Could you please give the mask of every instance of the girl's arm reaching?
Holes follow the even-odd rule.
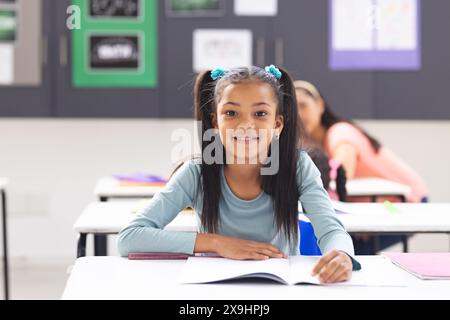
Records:
[[[190,232],[174,232],[163,230],[165,226],[171,222],[176,217],[180,211],[193,204],[196,196],[199,182],[199,176],[198,167],[193,160],[184,164],[175,174],[164,189],[152,199],[148,206],[138,213],[135,219],[126,227],[120,231],[118,238],[118,248],[120,255],[126,256],[131,252],[172,252],[192,254],[194,249],[196,233]]]
[[[353,258],[354,254],[353,244],[350,236],[345,230],[342,224],[337,217],[335,211],[326,191],[323,187],[320,177],[320,173],[306,152],[301,152],[297,175],[301,204],[306,215],[310,220],[313,226],[321,251],[324,255],[314,269],[314,273],[319,274],[320,281],[334,282],[346,280],[351,277],[351,271],[360,269],[359,263]]]

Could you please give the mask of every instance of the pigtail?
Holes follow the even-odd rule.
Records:
[[[201,188],[203,196],[203,204],[201,218],[202,229],[210,233],[216,233],[218,228],[219,220],[219,203],[221,192],[220,169],[220,165],[215,163],[209,164],[204,162],[203,152],[210,142],[203,139],[204,135],[207,130],[213,129],[212,116],[215,109],[214,93],[216,81],[211,78],[211,71],[206,71],[198,75],[195,83],[194,92],[194,105],[195,119],[202,122],[202,128],[199,132],[200,145],[202,146],[201,183]],[[215,139],[219,139],[218,135]]]
[[[291,78],[286,70],[280,69],[281,73],[281,77],[279,80],[279,114],[283,116],[284,120],[284,127],[279,138],[279,153],[278,157],[279,165],[279,171],[274,175],[269,175],[263,176],[263,181],[262,186],[265,192],[272,196],[275,214],[275,221],[277,225],[286,235],[291,244],[298,238],[298,201],[299,197],[297,183],[297,169],[298,153],[297,149],[299,138],[299,125],[295,89]]]
[[[347,179],[346,176],[346,172],[343,166],[341,165],[340,165],[337,170],[337,175],[335,181],[336,188],[336,192],[338,195],[340,201],[346,201],[347,197],[346,183]]]

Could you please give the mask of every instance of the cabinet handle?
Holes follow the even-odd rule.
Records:
[[[281,38],[277,38],[275,42],[275,61],[277,66],[283,67],[284,63],[284,40]]]
[[[59,45],[59,58],[60,66],[65,67],[67,66],[68,60],[68,44],[67,35],[63,34],[61,36],[60,34]]]
[[[256,48],[257,46],[256,65],[257,65],[261,67],[265,65],[265,39],[263,38],[258,38],[257,41]]]

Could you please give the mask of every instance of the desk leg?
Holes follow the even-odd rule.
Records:
[[[374,255],[377,255],[379,250],[380,250],[380,240],[378,235],[376,235],[371,237],[372,247],[372,251]]]
[[[97,256],[106,256],[107,254],[107,235],[103,234],[94,234],[94,255]]]
[[[86,256],[86,244],[87,234],[85,233],[80,233],[78,238],[77,251],[77,258],[84,257]]]
[[[94,252],[95,256],[106,256],[107,254],[107,236],[105,235],[100,235],[94,234]],[[108,201],[108,197],[102,196],[100,197],[99,198],[100,202],[106,202]]]
[[[408,252],[408,237],[407,235],[403,235],[401,236],[403,247],[403,252],[406,252],[404,253]]]
[[[6,194],[5,189],[1,191],[2,208],[3,236],[3,260],[4,282],[4,294],[5,300],[9,300],[9,273],[8,275],[9,269],[8,256],[7,233],[7,223],[6,200]]]

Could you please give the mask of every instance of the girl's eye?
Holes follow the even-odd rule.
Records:
[[[257,118],[258,117],[262,117],[267,116],[267,112],[261,111],[257,112],[256,113]]]
[[[234,111],[226,111],[225,114],[227,116],[235,116],[237,113]]]

